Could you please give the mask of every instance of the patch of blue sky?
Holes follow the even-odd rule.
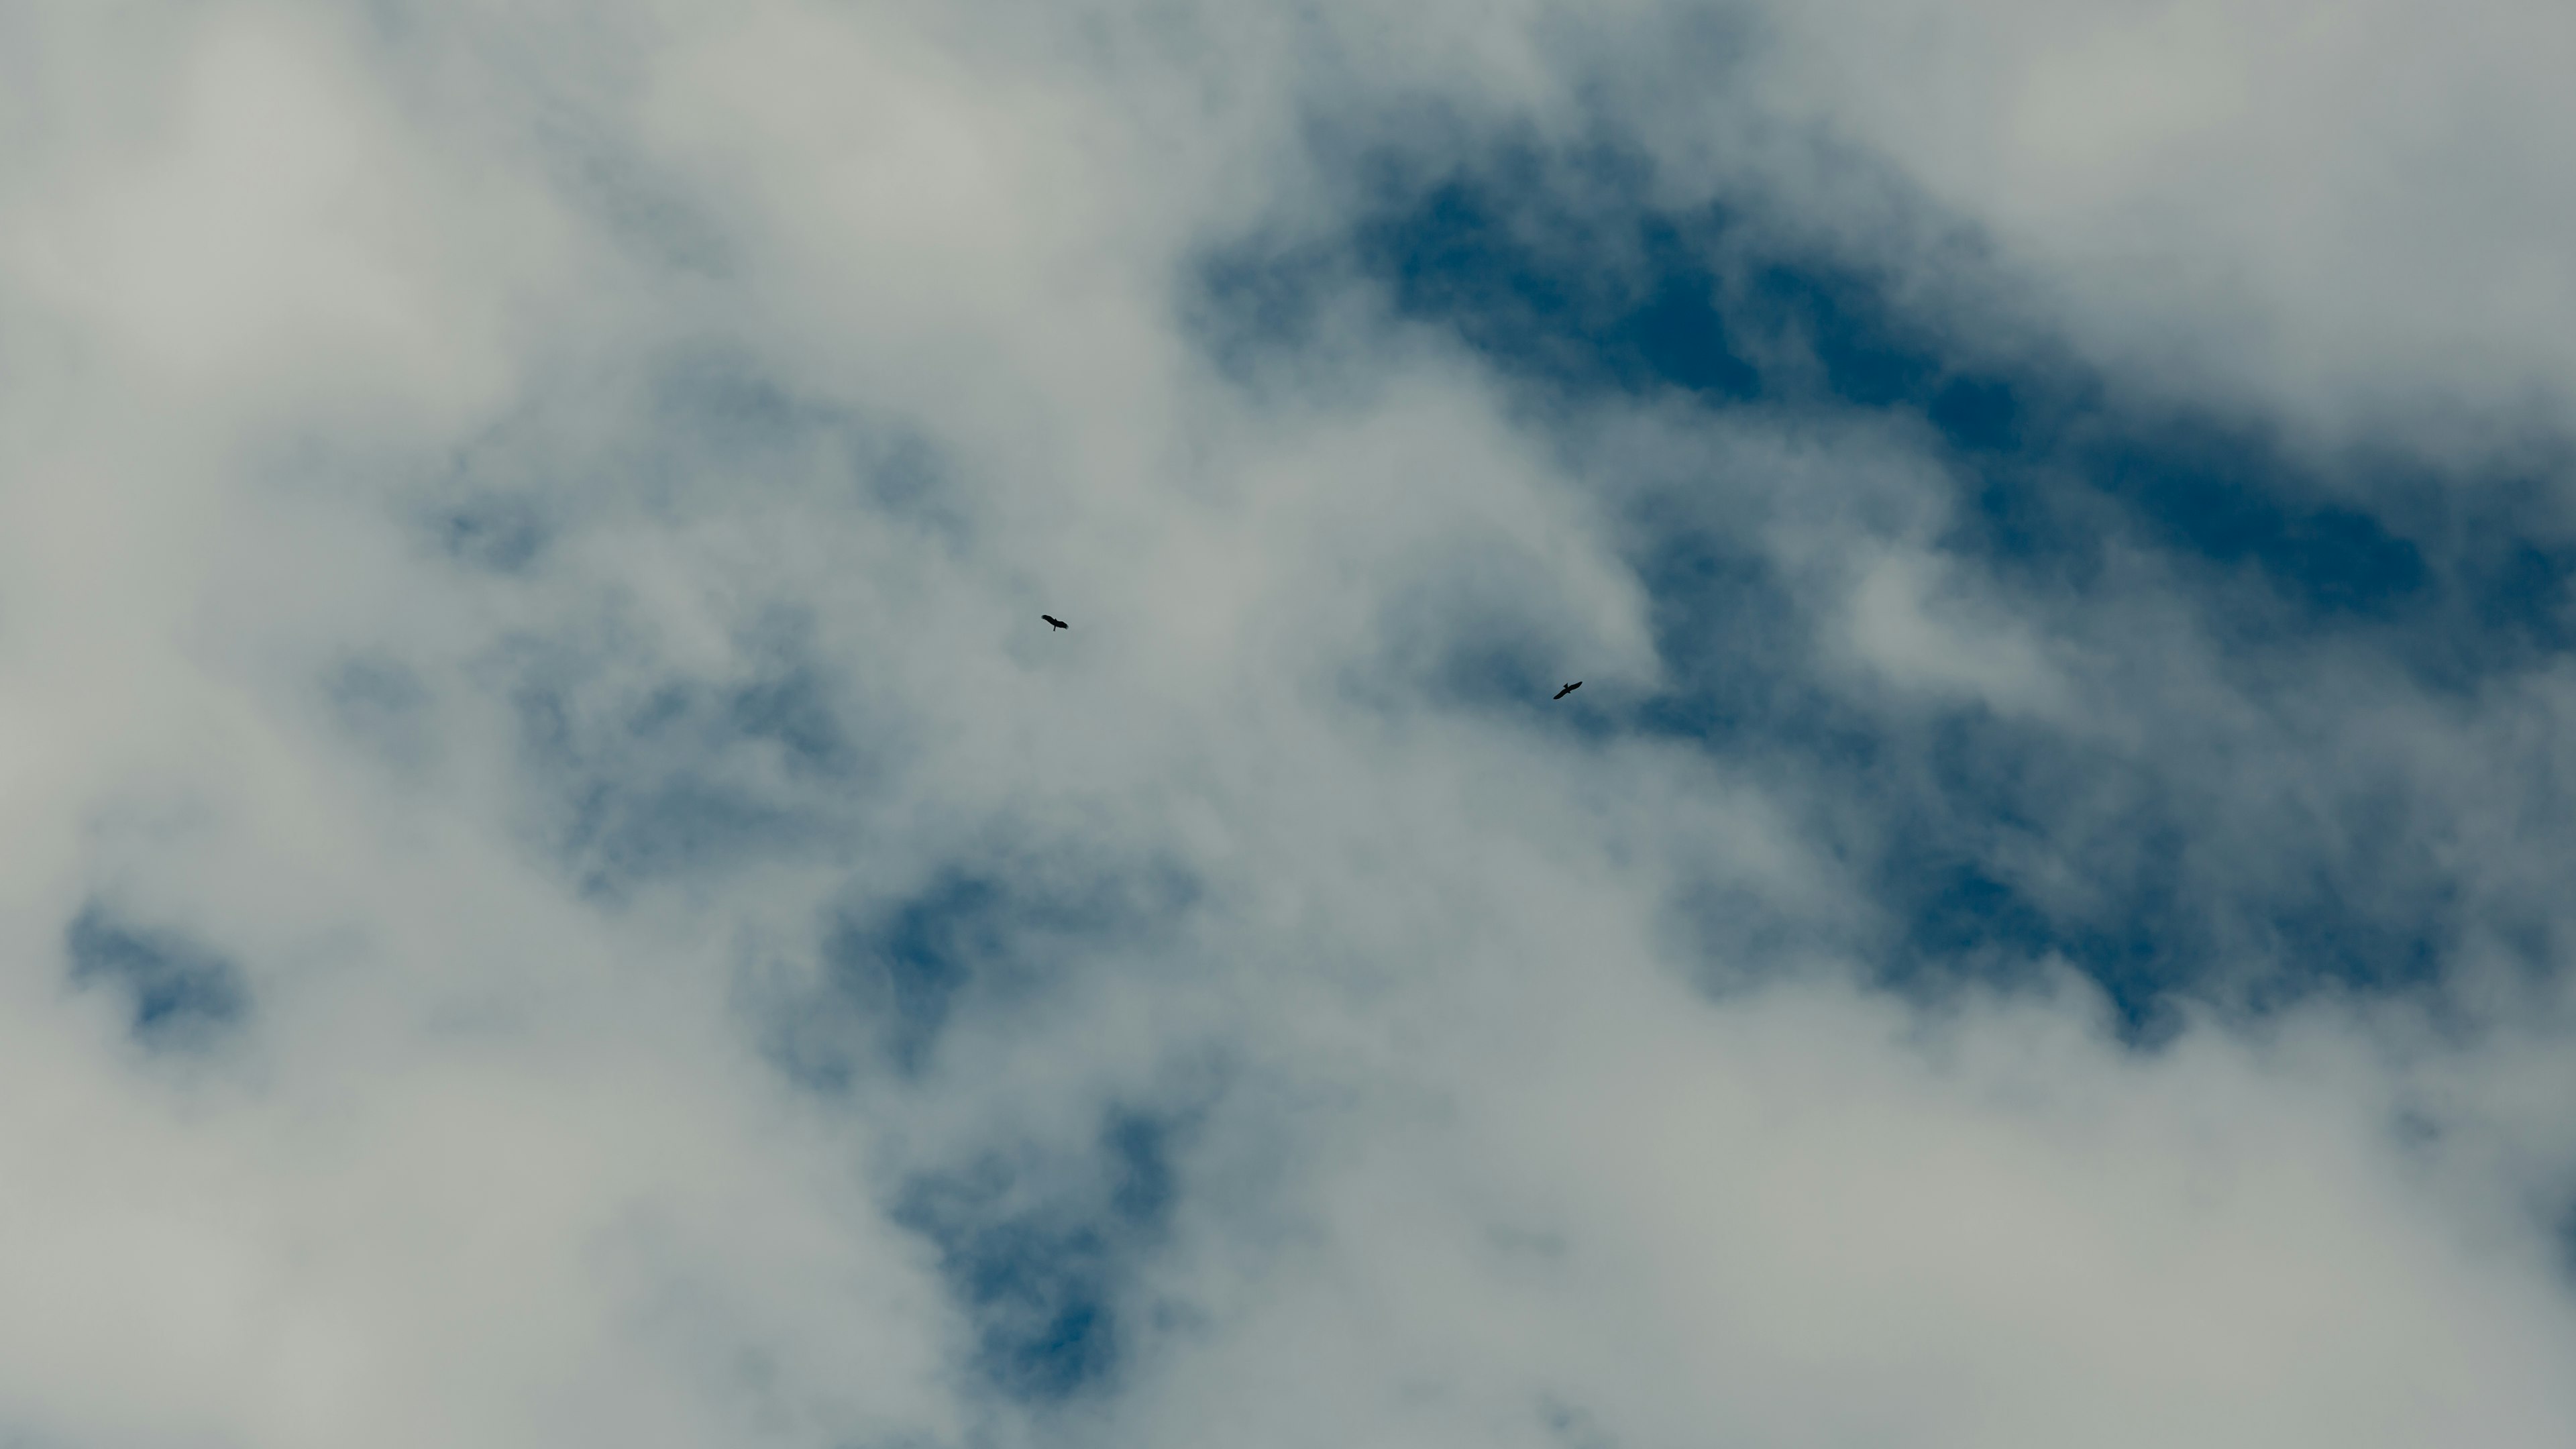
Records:
[[[1354,244],[1359,270],[1384,281],[1397,313],[1451,325],[1476,350],[1513,366],[1630,390],[1666,386],[1726,402],[1759,397],[1765,384],[1761,370],[1739,353],[1728,315],[1714,296],[1718,280],[1698,262],[1680,224],[1641,213],[1628,233],[1614,239],[1585,236],[1559,217],[1542,218],[1532,234],[1515,214],[1516,195],[1497,192],[1466,177],[1452,177],[1360,233]],[[1620,257],[1614,271],[1551,264],[1556,254]]]
[[[1135,1269],[1160,1245],[1176,1202],[1171,1122],[1121,1107],[1103,1120],[1087,1164],[987,1157],[962,1170],[922,1174],[902,1189],[893,1216],[937,1249],[942,1278],[975,1327],[974,1371],[996,1392],[1035,1406],[1055,1405],[1110,1389],[1128,1351],[1127,1319],[1142,1306],[1133,1302]]]
[[[1733,538],[1693,525],[1648,516],[1638,530],[1642,543],[1634,561],[1652,584],[1650,621],[1657,649],[1681,687],[1639,702],[1634,723],[1649,732],[1747,746],[1771,738],[1794,739],[1802,753],[1864,767],[1880,755],[1883,743],[1872,717],[1817,681],[1804,663],[1810,652],[1800,606],[1769,556]]]
[[[1180,1143],[1196,1119],[1190,1110],[1111,1104],[1086,1147],[1071,1155],[1032,1148],[978,1150],[960,1166],[917,1171],[894,1194],[893,1219],[933,1245],[946,1289],[972,1325],[974,1347],[967,1368],[990,1392],[1037,1409],[1059,1406],[1107,1391],[1142,1333],[1155,1332],[1162,1307],[1140,1296],[1135,1272],[1159,1246],[1180,1203]],[[951,868],[898,900],[832,912],[818,948],[824,970],[820,993],[773,1010],[766,1035],[773,1060],[808,1090],[838,1093],[881,1071],[915,1083],[938,1066],[943,1037],[968,1013],[1026,1004],[1103,950],[1126,958],[1155,948],[1197,894],[1188,879],[1152,864],[1104,874],[1075,854],[1055,859],[1023,850],[982,870]]]
[[[896,899],[850,902],[827,913],[817,944],[819,987],[814,996],[778,1004],[769,1032],[772,1054],[792,1077],[817,1090],[840,1090],[879,1064],[909,1080],[933,1067],[943,1033],[962,1012],[1018,1004],[1061,984],[1095,953],[1159,950],[1199,895],[1195,881],[1169,864],[1106,866],[1072,847],[1052,853],[1023,844],[971,865],[951,865]]]
[[[910,1076],[922,1070],[959,994],[979,971],[1002,959],[1010,945],[1007,895],[998,881],[953,873],[901,904],[884,921],[837,920],[821,949],[830,984],[838,1000],[858,1021],[874,1024],[884,1051],[899,1072]]]
[[[1034,1147],[977,1149],[958,1166],[917,1171],[893,1194],[892,1217],[934,1247],[944,1285],[973,1328],[969,1371],[994,1394],[1042,1410],[1109,1390],[1140,1332],[1155,1331],[1160,1306],[1141,1297],[1135,1275],[1167,1233],[1183,1192],[1178,1152],[1196,1117],[1190,1109],[1111,1104],[1088,1144],[1070,1154]],[[898,900],[831,913],[818,948],[825,972],[820,994],[774,1012],[768,1035],[772,1056],[791,1077],[813,1091],[838,1092],[881,1070],[915,1083],[938,1066],[943,1037],[968,1013],[1022,1004],[1062,982],[1091,953],[1152,951],[1196,891],[1171,870],[1149,866],[1105,875],[1024,852],[987,870],[950,869]]]
[[[76,987],[114,989],[129,1002],[129,1033],[139,1043],[155,1049],[200,1045],[247,1016],[251,997],[242,972],[231,959],[177,931],[141,926],[96,900],[87,903],[66,928],[67,977]]]
[[[514,663],[521,680],[512,692],[523,768],[543,800],[553,801],[549,830],[591,894],[611,899],[656,880],[721,877],[754,862],[806,853],[828,845],[879,776],[877,757],[857,746],[824,666],[810,656],[799,629],[755,629],[744,651],[753,668],[733,680],[668,675],[641,686],[609,679],[603,654],[564,647],[531,647]]]
[[[1837,257],[1784,253],[1725,207],[1678,214],[1651,205],[1644,167],[1610,147],[1560,158],[1504,141],[1456,167],[1385,154],[1353,162],[1371,211],[1348,235],[1271,247],[1260,237],[1211,255],[1199,278],[1202,338],[1221,367],[1250,379],[1264,350],[1293,350],[1305,340],[1303,318],[1356,283],[1405,324],[1444,330],[1490,365],[1523,411],[1541,420],[1608,400],[1661,397],[1721,412],[1897,421],[1926,440],[1954,494],[1942,550],[2008,588],[2088,606],[2118,605],[2111,549],[2154,560],[2161,597],[2204,621],[2222,671],[2259,715],[2311,684],[2299,660],[2328,642],[2426,690],[2460,692],[2567,647],[2571,539],[2537,524],[2508,479],[2460,489],[2401,456],[2303,462],[2257,418],[2173,412],[2123,396],[2116,381],[2040,344],[2005,362],[1907,311],[1881,282]],[[2221,958],[2281,963],[2242,1003],[2260,1008],[2324,981],[2405,990],[2431,979],[2459,929],[2438,864],[2364,860],[2290,807],[2238,802],[2234,819],[2200,818],[2181,778],[2118,753],[1971,706],[1924,718],[1855,701],[1817,674],[1814,619],[1756,542],[1632,489],[1630,535],[1673,688],[1597,725],[1681,736],[1810,771],[1826,814],[1868,822],[1844,842],[1899,928],[1876,952],[1890,981],[1918,986],[2058,955],[2099,981],[2132,1037],[2153,1037],[2168,994],[2202,987]],[[1497,709],[1546,683],[1538,650],[1438,629],[1446,651],[1416,670],[1433,696],[1456,705]],[[2108,784],[2120,846],[2070,842],[2069,793],[2099,796]],[[2042,891],[1998,840],[2058,851],[2082,890]],[[2229,741],[2244,751],[2300,747],[2286,732]]]
[[[1864,879],[1903,928],[1878,956],[1883,981],[1904,990],[1938,990],[1955,979],[2021,980],[2051,956],[2084,971],[2107,995],[2121,1033],[2133,1041],[2155,1039],[2170,1022],[2168,997],[2219,991],[2227,1006],[2258,1012],[2288,1005],[2322,984],[2402,992],[2432,984],[2439,960],[2460,938],[2455,885],[2422,845],[2422,834],[2386,794],[2356,789],[2335,818],[2319,819],[2268,805],[2232,814],[2176,781],[2164,766],[2111,756],[2041,730],[1963,715],[1889,742],[1899,767],[1859,775],[1851,794],[1870,803]]]
[[[1722,206],[1677,214],[1650,205],[1644,165],[1609,148],[1554,160],[1509,142],[1461,167],[1424,173],[1395,159],[1366,162],[1375,211],[1339,243],[1266,250],[1258,240],[1213,254],[1200,276],[1208,339],[1223,357],[1298,339],[1298,323],[1331,288],[1356,277],[1377,286],[1397,317],[1448,329],[1543,405],[1548,397],[1677,392],[1707,404],[1898,412],[1917,419],[1953,453],[1963,480],[1963,527],[1949,542],[2000,566],[2078,567],[2111,535],[2220,570],[2247,569],[2294,612],[2280,627],[2296,632],[2337,614],[2384,620],[2437,612],[2457,592],[2563,640],[2556,604],[2576,557],[2566,538],[2533,544],[2503,587],[2476,548],[2428,560],[2429,543],[2339,495],[2376,496],[2403,477],[2405,460],[2379,460],[2369,490],[2344,489],[2294,460],[2255,421],[2152,411],[2119,398],[2110,383],[2057,350],[2008,368],[1904,312],[1875,278],[1831,256],[1777,254]],[[2493,526],[2454,532],[2464,541],[2492,538]]]
[[[828,686],[820,672],[812,666],[799,666],[733,689],[724,696],[728,724],[744,738],[774,743],[793,774],[829,777],[845,775],[856,761],[856,752],[833,707]]]

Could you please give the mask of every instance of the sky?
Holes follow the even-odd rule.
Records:
[[[2560,1446],[2576,1442],[2576,811],[2576,193],[2564,179],[2576,13],[2543,0],[1627,0],[1258,6],[1215,0],[19,1],[0,18],[0,1447],[1485,1449]]]

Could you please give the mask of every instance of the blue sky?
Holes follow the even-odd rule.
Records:
[[[0,22],[0,369],[0,701],[10,764],[0,1181],[0,1441],[58,1444],[1525,1445],[2563,1444],[2576,1429],[2568,907],[2571,294],[2550,147],[2566,21],[2504,0],[2434,34],[2403,7],[1821,3],[1582,7],[838,6],[769,0],[730,8],[33,5]]]
[[[1273,255],[1227,248],[1207,267],[1209,330],[1221,356],[1295,345],[1323,288],[1371,286],[1394,316],[1451,334],[1539,412],[1645,400],[1824,429],[1895,425],[1942,474],[1941,552],[2043,608],[2115,615],[2137,584],[2106,575],[2112,549],[2157,573],[2153,602],[2197,617],[2234,696],[2258,704],[2306,682],[2302,661],[2329,647],[2392,675],[2391,689],[2469,695],[2564,648],[2566,541],[2520,516],[2528,484],[2507,474],[2438,482],[2393,444],[2336,467],[2289,459],[2262,418],[2143,402],[2054,339],[1999,367],[1839,258],[1730,242],[1744,227],[1720,204],[1677,213],[1647,200],[1642,159],[1542,156],[1508,137],[1441,172],[1372,157],[1354,167],[1382,181],[1347,238]],[[2189,856],[2225,843],[2200,801],[2168,807],[2157,775],[2170,765],[1973,707],[1895,719],[1816,689],[1805,658],[1816,621],[1742,528],[1674,526],[1668,489],[1632,498],[1631,559],[1656,615],[1665,688],[1591,723],[1693,738],[1722,753],[1753,748],[1852,777],[1890,832],[1873,843],[1874,893],[1896,916],[1876,953],[1884,975],[1907,981],[2022,967],[2053,953],[2094,978],[2134,1029],[2181,997],[2228,985],[2229,1002],[2268,1011],[2327,984],[2401,992],[2429,985],[2455,941],[2458,884],[2429,862],[2386,860],[2441,826],[2388,818],[2420,809],[2404,780],[2350,780],[2363,830],[2396,826],[2383,854],[2341,855],[2305,821],[2273,813],[2240,822],[2280,852],[2256,881],[2188,881]],[[2057,837],[2069,793],[2128,795],[2115,859],[2076,862],[2090,898],[2081,914],[2051,909],[2018,891],[1997,847]],[[1545,671],[1482,642],[1469,646],[1467,698],[1482,705],[1530,697]],[[2229,929],[2262,938],[2257,980],[2230,982]]]

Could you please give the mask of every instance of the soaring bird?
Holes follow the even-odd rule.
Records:
[[[1553,698],[1559,700],[1582,686],[1580,680],[1567,684],[1561,688]]]
[[[1041,618],[1056,630],[1064,630],[1070,627],[1065,622],[1050,615],[1042,614]]]

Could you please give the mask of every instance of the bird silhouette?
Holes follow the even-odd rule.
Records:
[[[1069,628],[1068,624],[1050,615],[1042,614],[1041,618],[1056,630],[1064,630]]]
[[[1580,687],[1582,682],[1578,680],[1562,687],[1553,698],[1560,700]]]

